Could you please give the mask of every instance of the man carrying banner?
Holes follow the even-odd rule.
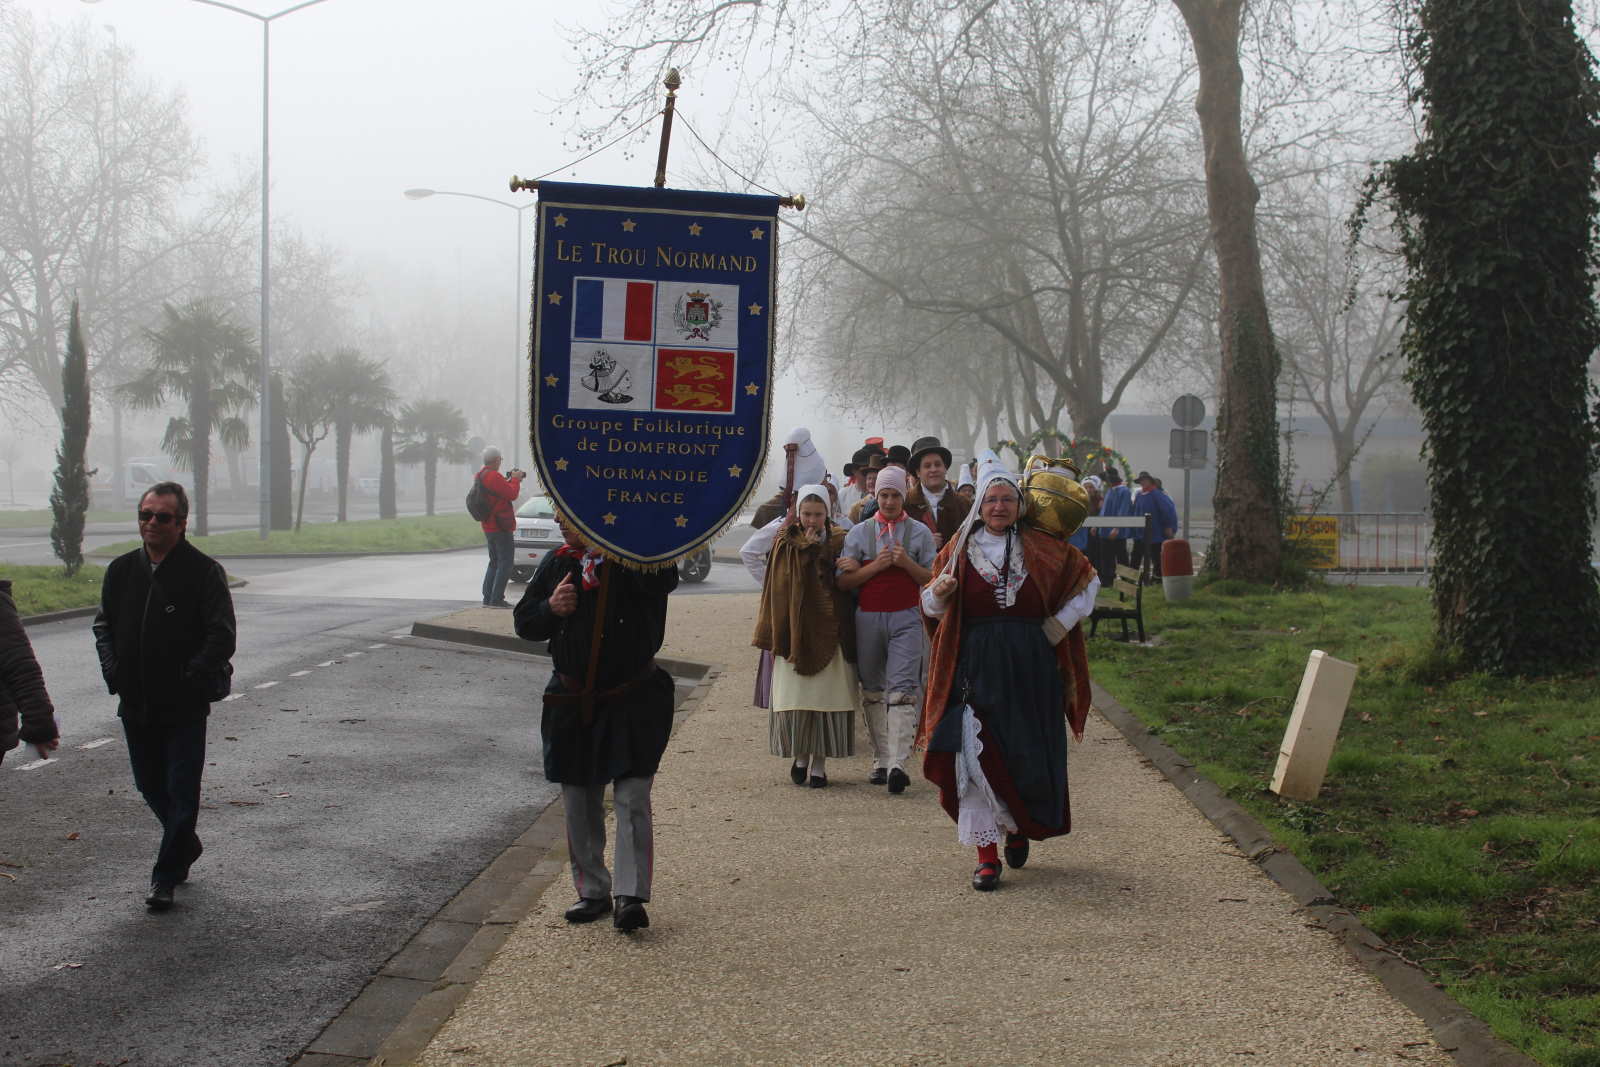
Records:
[[[562,786],[572,875],[580,899],[564,913],[568,923],[588,923],[614,911],[613,926],[627,933],[650,924],[644,906],[651,896],[653,837],[650,791],[671,731],[674,708],[674,680],[653,661],[664,640],[668,596],[677,586],[679,573],[676,565],[640,572],[609,561],[587,545],[565,515],[557,515],[565,546],[545,556],[513,614],[517,635],[529,641],[548,641],[554,670],[545,692],[541,729],[546,779]],[[617,831],[615,881],[605,865],[606,828],[604,799],[606,785],[612,782]]]
[[[920,587],[928,581],[935,552],[932,533],[925,524],[909,518],[904,509],[907,475],[899,466],[886,466],[876,474],[876,513],[849,530],[838,560],[838,588],[848,592],[859,590],[856,617],[858,674],[861,682],[863,706],[874,756],[869,782],[888,785],[890,793],[902,793],[910,781],[905,769],[917,729],[924,643],[920,611]]]

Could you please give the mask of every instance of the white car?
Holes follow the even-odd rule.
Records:
[[[521,583],[529,581],[546,553],[560,547],[565,542],[556,522],[553,506],[549,498],[542,495],[535,495],[523,502],[516,510],[516,523],[511,581]]]

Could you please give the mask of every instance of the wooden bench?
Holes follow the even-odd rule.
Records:
[[[1111,590],[1101,590],[1102,599],[1098,600],[1090,617],[1091,625],[1089,637],[1095,636],[1100,620],[1119,621],[1121,628],[1121,641],[1129,641],[1129,620],[1135,621],[1139,643],[1145,643],[1147,638],[1142,615],[1142,598],[1144,585],[1139,570],[1118,563]]]

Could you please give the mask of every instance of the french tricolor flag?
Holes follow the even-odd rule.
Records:
[[[652,342],[655,316],[655,282],[580,277],[575,280],[573,319],[573,339],[611,342]]]

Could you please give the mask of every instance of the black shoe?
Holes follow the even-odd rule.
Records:
[[[512,608],[513,606],[510,602],[504,599],[489,602],[487,606],[497,608]]]
[[[175,898],[173,884],[156,882],[151,885],[149,893],[145,900],[147,908],[151,911],[167,911],[173,906]]]
[[[999,862],[982,862],[976,869],[972,878],[972,887],[979,891],[993,891],[997,889],[1000,881],[1001,868]]]
[[[884,785],[887,781],[887,770],[880,767],[876,767],[871,772],[867,780],[869,784],[876,785]]]
[[[900,768],[893,768],[888,772],[887,781],[888,791],[892,794],[900,794],[906,789],[910,782],[908,775]]]
[[[827,775],[811,775],[808,783],[810,788],[815,789],[825,788],[828,784]]]
[[[608,898],[580,898],[575,904],[564,912],[564,918],[568,923],[579,924],[592,922],[612,911],[612,901]]]
[[[807,765],[803,763],[793,763],[790,769],[790,777],[792,782],[797,785],[801,785],[805,784],[807,776]]]
[[[620,931],[626,933],[649,926],[649,919],[644,906],[644,902],[638,898],[629,896],[617,896],[616,901],[616,910],[613,920],[614,927]]]
[[[1029,855],[1029,841],[1025,835],[1007,833],[1004,850],[1005,864],[1012,869],[1021,869],[1025,864]]]

